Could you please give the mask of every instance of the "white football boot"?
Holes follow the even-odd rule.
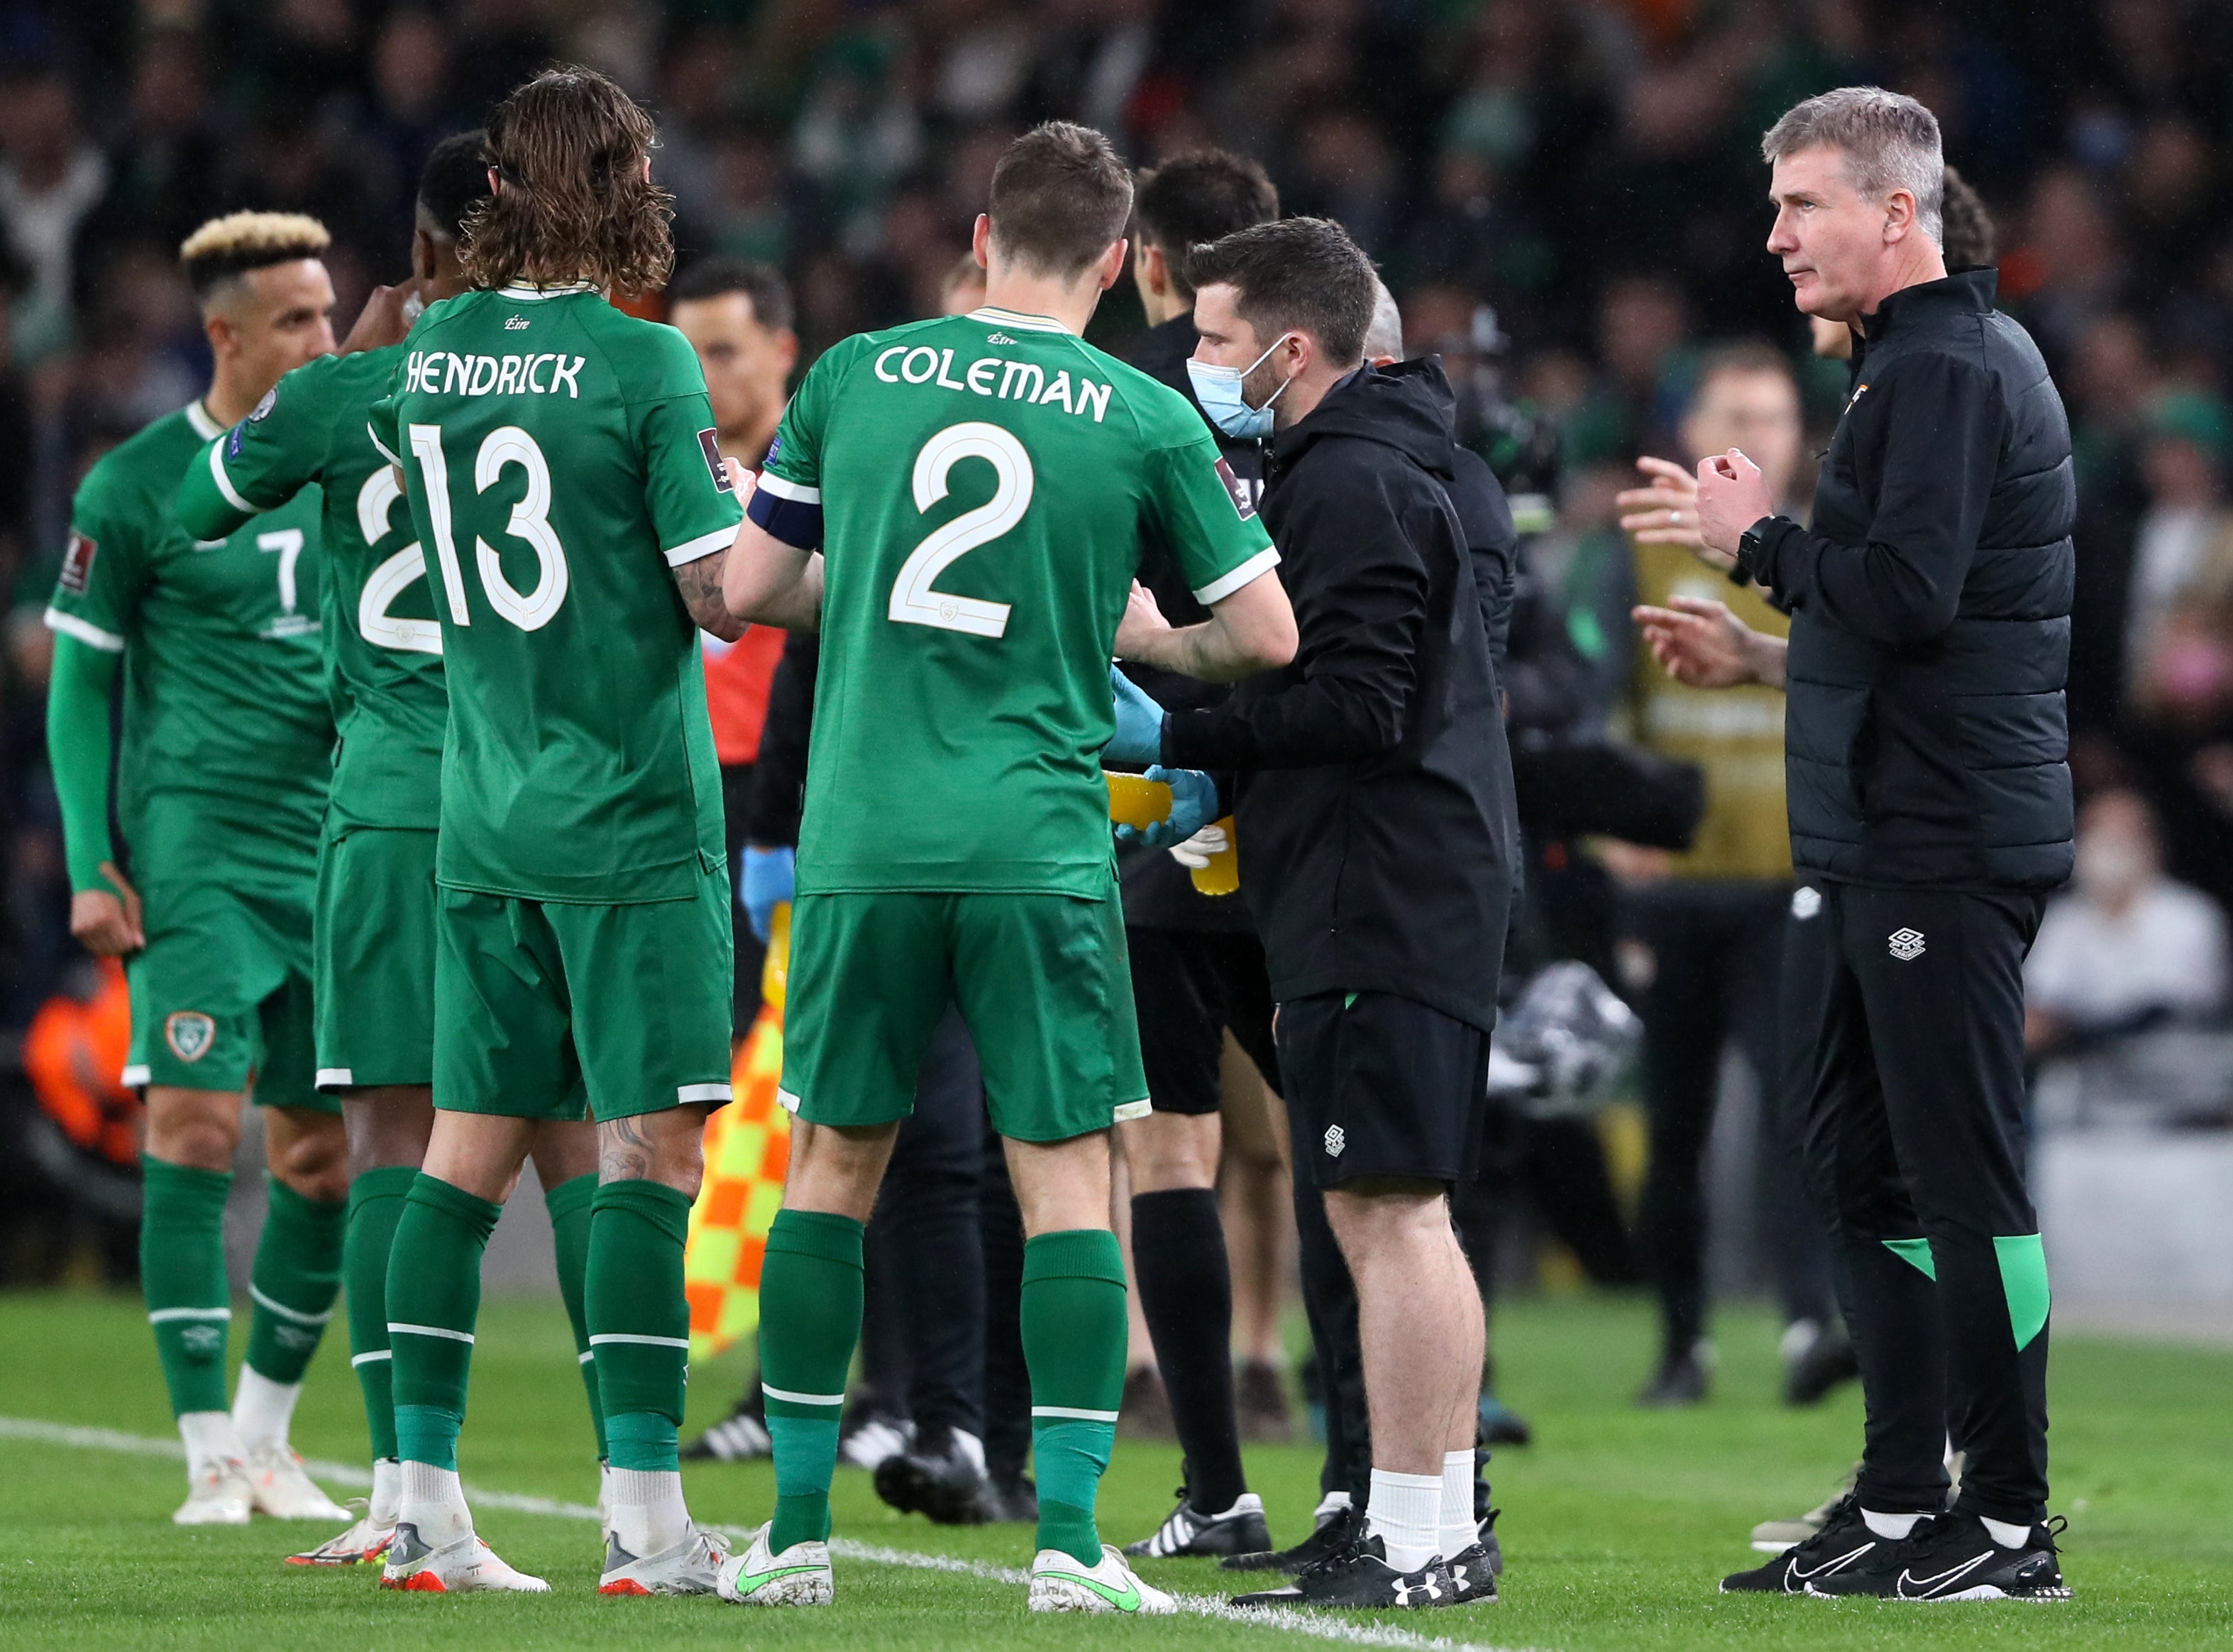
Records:
[[[608,1536],[605,1565],[596,1592],[606,1596],[645,1595],[690,1596],[715,1593],[720,1571],[730,1557],[726,1538],[696,1527],[693,1524],[683,1542],[657,1554],[636,1558],[622,1548],[615,1537]]]
[[[173,1523],[182,1525],[248,1525],[254,1502],[253,1489],[245,1463],[238,1458],[214,1458],[190,1470],[190,1496],[173,1514]]]
[[[261,1442],[247,1450],[246,1465],[256,1512],[283,1519],[349,1520],[349,1511],[337,1504],[310,1480],[299,1456],[283,1439]]]
[[[1145,1615],[1169,1615],[1178,1610],[1175,1597],[1136,1577],[1117,1548],[1103,1544],[1100,1564],[1089,1568],[1059,1550],[1040,1550],[1034,1559],[1028,1596],[1029,1610],[1038,1612],[1136,1613]]]
[[[485,1543],[471,1532],[451,1543],[432,1549],[420,1540],[415,1525],[400,1521],[386,1555],[381,1584],[384,1588],[425,1592],[550,1592],[547,1581],[519,1572],[501,1559]]]
[[[827,1543],[817,1541],[798,1542],[777,1555],[769,1547],[771,1522],[754,1531],[745,1553],[728,1558],[720,1567],[715,1592],[720,1599],[733,1603],[760,1606],[827,1606],[834,1600],[834,1577]]]

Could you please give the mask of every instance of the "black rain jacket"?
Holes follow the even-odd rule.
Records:
[[[1515,849],[1511,770],[1474,556],[1450,491],[1457,470],[1450,390],[1438,359],[1362,368],[1334,387],[1312,413],[1273,439],[1262,511],[1299,625],[1300,649],[1290,667],[1245,681],[1221,705],[1170,714],[1165,728],[1166,764],[1238,771],[1236,821],[1242,890],[1265,944],[1273,996],[1281,1002],[1329,991],[1381,990],[1408,997],[1484,1029],[1493,1028]]]
[[[1787,658],[1787,785],[1794,862],[1800,869],[1861,884],[2042,890],[2062,884],[2072,872],[2074,827],[2065,699],[2074,567],[2075,488],[2067,418],[2040,353],[2022,327],[1995,309],[1995,272],[1976,268],[1896,292],[1865,322],[1848,400],[1822,464],[1810,530],[1781,522],[1764,534],[1754,576],[1794,616]]]

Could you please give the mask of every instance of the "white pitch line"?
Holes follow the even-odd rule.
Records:
[[[1235,1608],[1227,1597],[1182,1593],[1175,1596],[1182,1612],[1252,1628],[1278,1629],[1310,1638],[1359,1646],[1409,1649],[1413,1652],[1520,1652],[1377,1624],[1364,1625],[1285,1608],[1264,1610]],[[185,1455],[182,1442],[96,1428],[0,1415],[0,1439],[178,1460]],[[1028,1585],[1029,1571],[954,1557],[907,1551],[844,1538],[831,1539],[831,1555],[867,1564],[962,1575],[1010,1586]],[[594,1506],[533,1495],[498,1492],[467,1485],[465,1493],[474,1506],[547,1517],[595,1521],[599,1517]],[[372,1475],[361,1465],[305,1459],[304,1467],[313,1475],[352,1488],[369,1487]],[[748,1528],[713,1527],[734,1538],[750,1536]]]

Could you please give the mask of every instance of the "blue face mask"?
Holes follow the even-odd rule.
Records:
[[[1190,357],[1185,364],[1194,391],[1205,414],[1223,433],[1235,439],[1260,439],[1272,434],[1273,425],[1273,406],[1292,380],[1285,380],[1260,408],[1246,404],[1241,387],[1247,375],[1283,344],[1289,335],[1284,334],[1245,369],[1208,364]]]

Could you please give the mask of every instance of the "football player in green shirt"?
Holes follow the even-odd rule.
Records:
[[[394,1588],[542,1590],[478,1544],[456,1473],[483,1249],[541,1121],[595,1113],[602,1155],[589,1239],[586,1313],[609,1453],[610,1526],[601,1593],[710,1593],[726,1545],[688,1518],[676,1452],[689,1336],[682,1259],[706,1112],[730,1099],[732,933],[719,781],[696,641],[699,625],[734,639],[719,579],[741,513],[719,454],[702,372],[681,334],[622,314],[603,295],[657,287],[673,262],[667,195],[648,183],[652,123],[616,85],[589,70],[538,75],[497,107],[487,131],[494,194],[465,223],[465,293],[431,306],[410,334],[391,393],[372,410],[371,436],[402,470],[412,530],[428,564],[449,694],[435,868],[433,1138],[394,1234],[387,1289],[402,1499],[384,1580]]]
[[[1039,1520],[1028,1604],[1035,1610],[1171,1611],[1175,1605],[1099,1541],[1093,1506],[1113,1439],[1126,1355],[1125,1280],[1110,1219],[1110,1131],[1148,1109],[1099,754],[1113,733],[1110,661],[1145,526],[1158,531],[1210,612],[1201,674],[1234,678],[1285,664],[1297,640],[1269,540],[1201,418],[1183,396],[1084,342],[1078,335],[1123,264],[1131,178],[1101,133],[1054,122],[1018,139],[999,163],[974,249],[988,271],[986,305],[971,312],[841,341],[811,370],[781,424],[726,572],[729,607],[752,621],[821,628],[823,652],[797,872],[782,1101],[798,1115],[784,1206],[768,1238],[761,1287],[761,1368],[778,1485],[774,1519],[722,1573],[724,1597],[765,1604],[821,1604],[831,1599],[828,1502],[847,1371],[862,1318],[862,1239],[928,1037],[950,1000],[968,1021],[1025,1219],[1022,1335],[1031,1374]]]
[[[252,1508],[293,1518],[348,1519],[306,1476],[286,1440],[292,1407],[339,1289],[347,1178],[339,1106],[314,1089],[310,936],[317,840],[329,785],[333,728],[321,659],[319,501],[315,491],[204,541],[180,528],[172,508],[180,477],[210,437],[257,407],[284,371],[334,350],[323,226],[302,216],[242,212],[204,224],[180,248],[184,270],[200,302],[216,369],[207,393],[116,446],[89,471],[74,499],[71,536],[46,622],[56,632],[48,731],[73,892],[71,931],[92,952],[126,958],[133,1031],[125,1083],[144,1087],[146,1115],[141,1246],[144,1294],[168,1392],[186,1447],[191,1496],[173,1517],[179,1524],[245,1524]],[[245,1092],[264,1107],[270,1199],[251,1282],[255,1314],[233,1412],[224,1402],[229,1303],[222,1224]],[[112,699],[121,680],[120,738],[112,749]]]
[[[324,632],[337,712],[338,750],[321,851],[313,940],[317,1085],[340,1096],[349,1139],[349,1205],[343,1260],[353,1363],[363,1389],[374,1457],[372,1495],[362,1516],[346,1531],[292,1559],[300,1564],[352,1564],[381,1558],[392,1538],[400,1500],[385,1286],[391,1239],[432,1133],[436,835],[440,764],[448,701],[427,563],[401,503],[395,472],[368,435],[368,419],[407,352],[400,341],[408,301],[437,302],[467,289],[457,249],[464,217],[489,196],[481,132],[447,138],[430,153],[418,192],[410,287],[380,290],[340,353],[288,373],[269,400],[188,465],[176,505],[180,524],[197,538],[218,538],[309,487],[322,491],[323,576],[329,602]],[[594,1128],[586,1120],[545,1120],[537,1124],[531,1150],[551,1218],[561,1285],[600,1437],[596,1385],[583,1317],[583,1286],[597,1158]]]

